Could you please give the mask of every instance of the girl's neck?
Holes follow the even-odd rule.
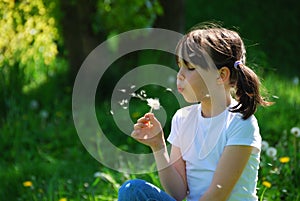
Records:
[[[225,104],[224,101],[220,102],[216,101],[212,101],[212,99],[210,98],[204,99],[206,100],[201,101],[201,115],[206,118],[213,117],[218,115],[222,113],[231,103],[231,99],[232,99],[230,94],[228,95],[227,95],[225,99]]]

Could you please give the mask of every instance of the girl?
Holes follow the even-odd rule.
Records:
[[[167,140],[171,143],[171,151],[169,156],[167,149],[162,128],[159,122],[152,113],[148,113],[138,120],[132,133],[132,137],[142,143],[151,147],[155,158],[161,183],[166,192],[142,180],[130,180],[123,184],[119,190],[119,201],[151,201],[180,201],[186,198],[189,201],[221,201],[225,200],[236,201],[257,201],[256,189],[261,143],[258,124],[254,114],[258,105],[268,106],[270,103],[263,100],[259,92],[260,83],[256,74],[245,65],[245,47],[239,35],[234,31],[215,26],[205,26],[194,30],[186,34],[178,44],[176,50],[176,58],[179,69],[177,77],[177,88],[187,102],[196,103],[178,110],[172,120],[171,132]]]

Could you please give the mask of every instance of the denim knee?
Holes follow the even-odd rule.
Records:
[[[120,187],[118,194],[118,201],[175,201],[175,199],[168,195],[163,191],[154,185],[143,180],[139,179],[134,179],[126,182]]]
[[[140,188],[142,186],[146,183],[144,180],[138,179],[132,179],[134,180],[129,180],[122,184],[122,185],[119,190],[119,197],[124,195],[124,196],[128,197],[129,196],[137,193],[137,192]]]

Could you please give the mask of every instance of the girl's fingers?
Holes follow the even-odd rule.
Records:
[[[150,119],[151,118],[145,116],[140,118],[136,121],[139,123],[145,123],[149,121]]]
[[[134,130],[147,127],[148,126],[147,123],[138,123],[134,124]]]
[[[152,122],[150,123],[154,126],[160,126],[160,124],[156,118],[155,117],[153,113],[147,113],[145,116],[146,119],[150,122]]]

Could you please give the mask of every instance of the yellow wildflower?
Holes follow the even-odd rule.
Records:
[[[138,112],[134,112],[134,114],[133,112],[131,116],[133,117],[131,118],[137,118],[141,116],[142,115]]]
[[[290,160],[290,158],[288,157],[280,157],[279,160],[281,163],[288,163]]]
[[[268,188],[269,188],[273,185],[271,183],[267,181],[263,181],[262,184],[264,186]]]
[[[67,198],[60,198],[59,201],[67,201]]]
[[[26,187],[32,187],[33,185],[34,184],[30,181],[25,181],[24,183],[23,181],[23,186]]]

